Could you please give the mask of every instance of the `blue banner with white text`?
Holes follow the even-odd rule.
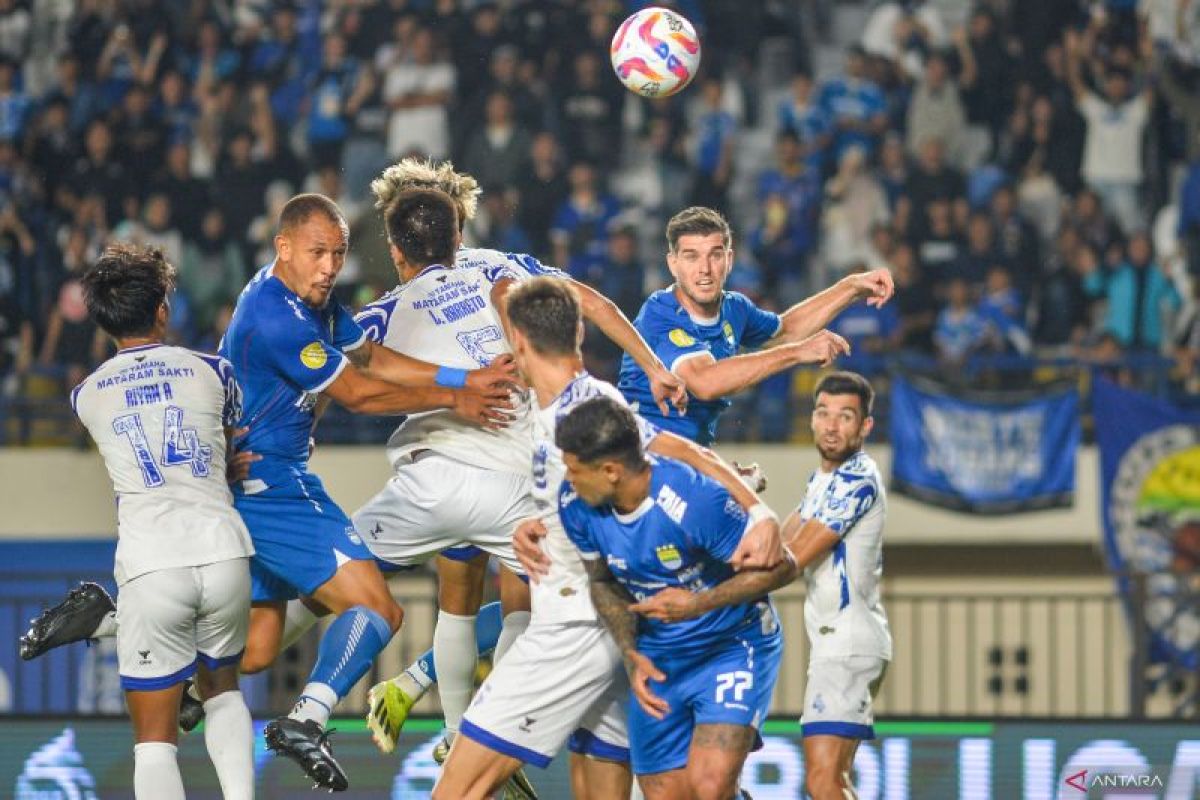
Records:
[[[1075,487],[1075,464],[1080,435],[1077,391],[1072,387],[1037,396],[953,392],[933,384],[895,376],[892,384],[890,429],[893,452],[892,490],[949,509],[985,514],[998,514],[1072,505]]]

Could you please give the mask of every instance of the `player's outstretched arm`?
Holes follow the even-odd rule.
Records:
[[[785,547],[795,562],[797,570],[802,570],[832,550],[841,537],[828,526],[817,519],[802,520],[797,512],[792,512],[784,521],[782,535]]]
[[[580,295],[582,312],[585,318],[594,324],[615,344],[629,355],[648,377],[652,393],[661,412],[668,416],[668,402],[682,414],[686,411],[687,388],[680,376],[671,373],[616,304],[599,292],[583,283],[572,280],[573,285]]]
[[[351,411],[368,414],[404,414],[441,409],[451,409],[462,418],[490,427],[502,425],[510,419],[506,411],[512,408],[507,388],[499,388],[483,391],[437,387],[404,387],[368,376],[352,365],[347,365],[323,393]]]
[[[887,303],[894,293],[894,283],[889,270],[881,268],[864,273],[858,273],[845,276],[833,285],[793,306],[781,315],[781,330],[764,346],[769,348],[806,339],[823,329],[843,310],[857,301],[865,299],[868,304],[879,307]]]
[[[591,597],[600,617],[619,647],[629,678],[632,690],[639,703],[648,714],[659,720],[670,710],[667,702],[651,692],[648,686],[649,680],[663,681],[667,678],[648,658],[636,650],[637,617],[629,608],[633,598],[615,579],[603,558],[593,558],[582,560],[588,573]]]
[[[686,382],[690,392],[701,400],[716,400],[746,389],[783,370],[803,364],[817,364],[828,367],[838,356],[850,354],[849,345],[843,338],[829,331],[822,330],[802,341],[785,343],[755,352],[718,360],[707,354],[677,362],[675,370]]]
[[[741,479],[736,470],[713,451],[677,435],[660,430],[649,446],[650,451],[685,463],[721,484],[755,520],[731,559],[736,569],[775,567],[784,559],[784,551],[777,517]]]
[[[697,593],[676,587],[667,587],[646,600],[630,606],[630,611],[652,619],[670,623],[693,618],[721,607],[740,604],[758,599],[794,580],[799,571],[789,552],[781,562],[771,569],[744,570],[706,591]]]
[[[411,387],[430,387],[438,385],[451,387],[463,386],[482,391],[503,383],[513,383],[517,380],[515,366],[510,356],[501,356],[486,367],[474,370],[449,369],[438,365],[413,358],[369,340],[359,347],[344,353],[352,364],[369,377]]]

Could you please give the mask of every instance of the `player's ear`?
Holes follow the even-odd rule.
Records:
[[[284,261],[290,261],[292,253],[291,242],[290,238],[280,231],[274,238],[274,243],[277,260]]]
[[[873,416],[868,416],[863,422],[861,430],[861,434],[864,439],[870,435],[874,425],[874,420]]]
[[[577,327],[576,342],[576,347],[581,349],[585,334],[585,322],[581,319],[578,323]]]
[[[393,242],[389,241],[388,244],[390,256],[392,260],[393,265],[398,269],[402,268],[406,263],[402,252]]]

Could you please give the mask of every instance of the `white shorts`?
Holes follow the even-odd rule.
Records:
[[[382,489],[352,516],[355,529],[373,554],[385,562],[402,566],[418,565],[448,549],[472,545],[498,558],[508,567],[519,574],[523,573],[512,549],[512,532],[523,519],[536,516],[529,477],[475,467],[427,450],[413,462],[402,465]]]
[[[148,572],[120,586],[117,602],[118,627],[117,646],[121,686],[125,690],[149,691],[167,688],[185,680],[194,674],[199,662],[211,670],[238,663],[245,646],[249,620],[250,598],[249,558],[238,558],[196,567],[184,567]]]
[[[591,622],[532,624],[516,640],[479,689],[461,721],[460,733],[494,750],[540,768],[546,767],[566,742],[572,752],[615,761],[629,761],[629,749],[625,707],[628,695],[628,684],[617,646],[602,624]]]
[[[808,671],[803,714],[800,722],[803,736],[832,735],[862,740],[874,738],[872,701],[879,689],[888,665],[886,659],[870,656],[847,656],[811,660]]]

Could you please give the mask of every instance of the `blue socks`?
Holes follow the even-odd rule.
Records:
[[[291,716],[298,719],[313,719],[324,725],[337,701],[344,697],[369,669],[374,660],[390,640],[393,634],[387,621],[375,611],[362,606],[356,606],[339,615],[325,633],[320,643],[317,660],[306,686]]]

